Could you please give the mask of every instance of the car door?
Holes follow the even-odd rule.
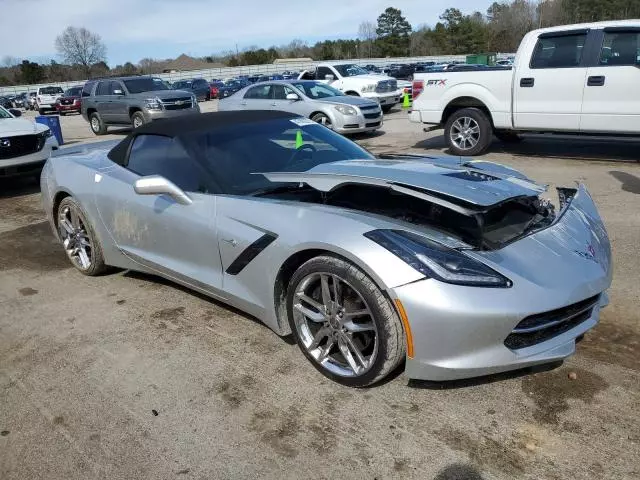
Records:
[[[282,84],[273,84],[271,90],[272,103],[273,109],[298,114],[304,116],[309,116],[310,112],[305,101],[303,96],[288,85]],[[298,96],[300,100],[289,100],[285,97],[290,94],[294,94]]]
[[[261,83],[247,90],[241,102],[240,102],[243,109],[252,110],[273,110],[274,108],[271,96],[271,91],[272,85],[268,83]]]
[[[598,56],[593,65],[588,68],[583,101],[580,130],[584,132],[627,133],[640,133],[640,96],[637,92],[640,81],[640,27],[615,27],[593,32],[597,36]]]
[[[529,63],[522,59],[515,70],[514,85],[514,123],[516,128],[526,130],[579,131],[582,100],[587,71],[584,54],[587,30],[573,30],[541,34],[538,38]]]
[[[208,174],[186,152],[178,141],[168,137],[153,135],[137,135],[133,141],[126,165],[122,166],[111,162],[96,175],[96,203],[100,218],[114,243],[124,254],[140,264],[161,274],[206,291],[221,287],[221,264],[215,225],[215,213],[216,197],[208,192]],[[182,204],[167,195],[141,195],[136,193],[133,187],[136,180],[145,175],[161,175],[185,191],[192,201],[189,205]]]
[[[120,81],[111,81],[109,85],[109,94],[111,98],[110,108],[111,122],[116,123],[130,123],[130,118],[128,108],[128,104],[124,87]]]
[[[109,123],[113,123],[113,101],[110,88],[110,81],[99,81],[95,93],[95,102],[98,113],[104,122]]]

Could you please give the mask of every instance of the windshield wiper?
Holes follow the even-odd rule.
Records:
[[[307,185],[303,183],[294,183],[296,184],[291,184],[269,187],[253,191],[254,192],[249,193],[249,196],[259,197],[274,194],[286,193],[293,192],[306,191],[312,188]]]

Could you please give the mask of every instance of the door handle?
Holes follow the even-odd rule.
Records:
[[[241,105],[246,106],[247,104],[247,102],[241,102]]]
[[[227,243],[234,247],[236,247],[238,244],[237,240],[232,238],[223,238],[222,240]]]
[[[587,86],[604,86],[605,84],[605,76],[588,76]]]
[[[534,86],[535,80],[534,78],[521,78],[520,81],[520,86],[525,88],[529,88]]]

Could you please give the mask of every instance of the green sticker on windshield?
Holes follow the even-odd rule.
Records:
[[[302,147],[303,143],[302,130],[298,129],[296,133],[296,139],[295,148],[298,149]]]

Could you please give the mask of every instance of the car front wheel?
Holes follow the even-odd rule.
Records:
[[[131,118],[132,122],[132,125],[134,129],[139,127],[145,124],[145,119],[143,113],[139,111],[135,111],[137,112],[134,112]]]
[[[71,197],[66,197],[61,201],[57,211],[57,229],[67,255],[73,266],[82,273],[89,276],[95,276],[105,271],[106,267],[101,248],[94,231],[87,219],[86,215],[76,200]]]
[[[405,340],[402,324],[393,306],[373,281],[356,266],[342,259],[330,256],[318,256],[304,263],[294,274],[290,282],[287,295],[287,310],[291,329],[298,345],[305,357],[325,376],[341,384],[352,387],[366,387],[384,378],[398,366],[405,354]]]
[[[325,126],[326,127],[330,129],[332,129],[333,128],[331,120],[328,116],[322,113],[315,113],[311,118],[313,121]]]

